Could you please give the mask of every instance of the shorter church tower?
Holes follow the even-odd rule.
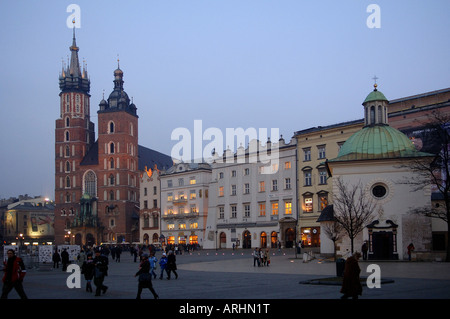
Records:
[[[119,66],[114,72],[114,88],[107,100],[102,99],[99,106],[98,119],[98,215],[104,227],[103,240],[109,242],[131,242],[133,238],[137,238],[139,230],[139,183],[138,160],[138,119],[136,106],[132,102],[123,88],[123,72]]]

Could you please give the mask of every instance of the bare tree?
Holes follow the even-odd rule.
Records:
[[[354,253],[354,239],[358,234],[362,232],[365,227],[373,221],[373,214],[375,211],[377,206],[370,195],[369,196],[361,184],[361,182],[354,184],[344,183],[341,176],[336,179],[337,192],[333,194],[333,201],[334,217],[337,223],[340,224],[343,229],[347,234],[351,242],[351,253]]]
[[[450,226],[449,222],[450,216],[450,172],[449,168],[450,162],[450,136],[449,132],[450,126],[450,114],[445,114],[438,111],[433,111],[428,116],[426,122],[422,122],[422,129],[417,129],[412,137],[415,141],[419,141],[419,145],[424,147],[420,150],[434,155],[429,157],[419,157],[410,160],[401,166],[407,167],[415,173],[414,177],[402,182],[402,183],[411,185],[415,190],[422,189],[427,185],[431,185],[432,191],[437,194],[439,194],[444,207],[439,205],[416,208],[412,209],[411,213],[417,214],[428,217],[440,219],[447,223],[447,243],[446,262],[450,262]]]
[[[343,234],[343,229],[342,225],[337,222],[333,216],[333,220],[329,221],[323,223],[322,228],[322,230],[327,237],[332,241],[333,241],[333,245],[334,251],[333,249],[334,260],[336,260],[336,242],[342,238],[344,233]]]

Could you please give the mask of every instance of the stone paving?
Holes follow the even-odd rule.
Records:
[[[293,250],[280,251],[274,250],[271,254],[271,263],[269,267],[254,267],[250,250],[218,250],[203,250],[189,254],[177,255],[178,279],[155,279],[152,284],[162,300],[194,301],[199,300],[257,300],[261,301],[292,300],[311,300],[315,299],[340,300],[340,286],[330,285],[306,285],[301,282],[313,279],[336,276],[336,263],[326,260],[314,259],[304,263],[302,256],[296,256]],[[85,291],[85,280],[81,278],[81,288],[68,288],[66,282],[70,274],[58,269],[54,269],[48,264],[40,264],[38,268],[29,269],[24,282],[24,289],[30,299],[50,300],[61,299],[90,300],[135,299],[137,290],[137,280],[134,276],[138,269],[139,262],[135,262],[128,252],[124,252],[121,257],[121,262],[115,262],[110,258],[109,275],[104,282],[109,288],[105,294],[99,297]],[[404,261],[390,262],[375,262],[360,261],[361,276],[371,275],[365,271],[368,265],[374,263],[380,266],[382,279],[389,279],[394,281],[388,284],[382,284],[381,288],[363,288],[361,299],[450,299],[450,263],[438,262],[408,262]],[[152,299],[152,294],[147,290],[143,290],[142,299]],[[9,299],[19,299],[14,289],[9,295]],[[162,253],[158,252],[156,256],[158,260]]]

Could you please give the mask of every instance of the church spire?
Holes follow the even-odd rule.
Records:
[[[73,37],[72,46],[69,47],[71,54],[69,72],[70,75],[74,77],[81,77],[81,71],[79,63],[78,54],[79,49],[76,44],[75,28],[74,24],[73,31]]]
[[[78,54],[79,48],[76,43],[75,26],[75,21],[72,22],[74,23],[73,30],[72,45],[68,48],[71,52],[70,58],[68,62],[67,71],[62,73],[60,77],[60,87],[61,91],[80,90],[88,93],[90,89],[90,82],[88,78],[86,69],[85,67],[82,73],[81,69]]]

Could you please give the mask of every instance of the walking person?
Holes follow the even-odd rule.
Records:
[[[267,260],[266,258],[267,264],[268,267],[270,264],[270,252],[268,248],[266,251],[266,256]]]
[[[59,264],[61,261],[61,257],[57,250],[56,250],[53,255],[52,258],[53,264],[53,268],[59,268]]]
[[[258,266],[260,266],[259,257],[259,253],[257,248],[255,248],[253,254],[254,262],[254,266],[255,268],[257,262]]]
[[[151,276],[152,274],[155,280],[157,276],[155,272],[155,271],[157,268],[157,264],[156,264],[158,260],[157,259],[155,256],[155,252],[153,250],[150,255],[149,261],[150,265],[150,270]]]
[[[259,262],[260,266],[264,266],[264,253],[262,249],[260,247],[259,252]]]
[[[24,278],[26,274],[26,269],[22,259],[15,255],[15,251],[13,249],[9,249],[7,252],[8,259],[3,262],[4,266],[3,271],[4,271],[3,282],[3,287],[2,292],[1,299],[7,299],[9,292],[14,288],[19,295],[21,299],[28,299],[24,291],[22,283]]]
[[[358,262],[361,256],[360,252],[357,252],[346,260],[345,265],[343,277],[343,282],[342,287],[340,291],[344,295],[340,299],[346,299],[350,297],[353,299],[358,299],[358,295],[362,295],[362,286],[360,280],[360,268]]]
[[[81,267],[81,273],[83,274],[86,281],[86,291],[89,292],[93,292],[92,286],[91,283],[94,276],[95,271],[95,267],[93,259],[92,253],[88,253],[86,259],[83,263]]]
[[[154,299],[159,299],[159,297],[153,287],[152,282],[152,275],[150,272],[151,267],[149,261],[148,254],[143,254],[139,269],[139,270],[135,275],[135,277],[139,276],[138,290],[136,299],[141,299],[141,295],[142,291],[144,288],[148,288],[152,293],[154,297]]]
[[[414,245],[412,244],[414,243],[410,243],[407,248],[408,258],[409,261],[411,261],[411,257],[412,251],[416,250],[415,249]]]
[[[174,273],[176,277],[174,278],[178,279],[178,275],[176,271],[177,270],[176,261],[176,257],[173,251],[171,250],[169,253],[166,271],[167,269],[168,278],[166,279],[170,280],[171,274],[172,271]]]
[[[101,254],[100,250],[96,250],[95,253],[96,257],[92,260],[95,266],[94,273],[94,283],[96,287],[96,292],[95,296],[100,296],[100,292],[106,293],[108,287],[103,284],[105,278],[108,274],[107,275],[108,265],[108,259],[105,255]]]
[[[160,277],[159,279],[162,280],[163,278],[163,274],[166,270],[168,259],[166,255],[166,253],[163,253],[161,258],[159,264],[161,268]]]
[[[361,248],[363,260],[367,260],[367,256],[368,248],[367,241],[365,241],[362,246]]]
[[[67,268],[67,266],[70,262],[69,257],[69,255],[65,247],[61,253],[62,269],[62,271],[66,272]]]

